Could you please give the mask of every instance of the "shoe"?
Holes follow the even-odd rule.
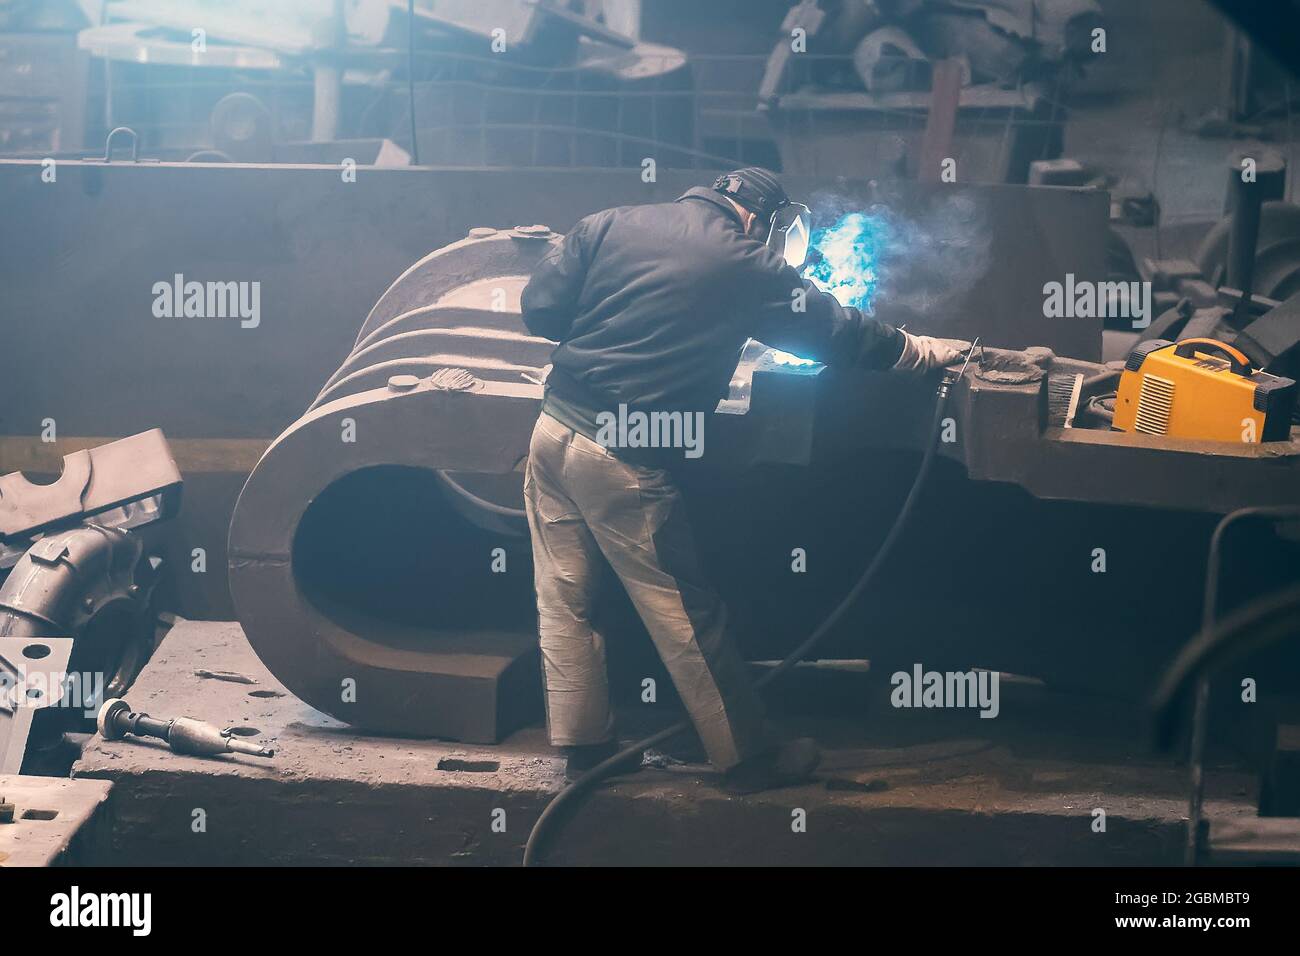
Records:
[[[566,759],[565,778],[569,781],[574,781],[598,765],[616,754],[622,749],[616,739],[596,744],[568,746],[560,748]],[[632,754],[615,768],[611,773],[626,773],[640,768],[642,754]]]
[[[814,741],[808,738],[799,738],[782,744],[771,750],[742,762],[729,770],[723,775],[722,786],[727,792],[735,794],[747,794],[804,783],[811,778],[821,759],[820,749]]]

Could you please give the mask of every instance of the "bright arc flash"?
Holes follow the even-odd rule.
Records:
[[[819,363],[813,360],[802,358],[791,353],[775,349],[768,349],[772,359],[777,365],[793,367],[806,367],[819,365]]]
[[[890,245],[894,231],[886,217],[854,211],[843,216],[831,226],[813,233],[811,245],[821,256],[805,270],[804,275],[818,287],[834,296],[841,304],[869,311],[880,280],[882,254]]]
[[[840,217],[834,224],[824,229],[814,230],[808,245],[819,253],[818,258],[804,269],[802,274],[818,288],[833,295],[842,305],[855,307],[870,313],[874,297],[881,279],[882,261],[895,238],[894,228],[883,214],[854,212]],[[769,349],[773,362],[779,366],[794,367],[817,366],[818,362],[776,349]]]

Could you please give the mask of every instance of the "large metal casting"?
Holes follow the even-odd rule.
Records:
[[[229,542],[231,594],[249,640],[271,671],[306,702],[350,723],[373,730],[494,741],[537,712],[535,613],[527,532],[522,516],[522,471],[552,343],[529,335],[519,319],[519,295],[536,260],[557,236],[540,227],[481,230],[424,258],[393,283],[365,320],[352,351],[305,414],[273,443],[247,482],[234,513]],[[1047,425],[1047,375],[1103,376],[1107,367],[1036,350],[986,350],[954,391],[944,473],[893,579],[870,601],[871,647],[849,641],[827,652],[983,666],[1086,683],[1105,680],[1109,691],[1132,693],[1186,632],[1181,622],[1148,623],[1144,589],[1174,587],[1184,571],[1177,562],[1107,579],[1105,593],[1077,587],[1059,594],[1060,561],[1106,540],[1132,561],[1134,508],[1183,512],[1220,513],[1244,504],[1296,501],[1300,446],[1291,441],[1252,445],[1184,441]],[[701,546],[730,602],[757,620],[741,640],[753,656],[775,656],[833,597],[837,571],[804,588],[787,572],[791,547],[813,548],[845,576],[871,552],[874,528],[891,513],[891,481],[907,478],[932,416],[932,382],[796,364],[752,342],[708,431],[708,452],[698,464]],[[1092,630],[1068,611],[1073,598],[1084,608],[1110,601],[1113,620],[1124,614],[1149,636],[1116,677],[1114,666],[1089,676],[1068,634]],[[916,577],[948,582],[952,601],[928,608],[936,621],[917,622],[889,601],[919,583]],[[1035,497],[1102,509],[1042,514]],[[969,320],[986,322],[997,339],[999,315],[979,313]],[[1064,607],[1066,619],[1043,624],[1048,605]],[[1199,525],[1178,532],[1198,542]]]
[[[351,355],[327,382],[308,412],[274,442],[250,477],[236,507],[228,546],[232,597],[250,642],[269,668],[297,695],[327,713],[368,729],[493,741],[531,715],[536,699],[535,646],[527,531],[522,515],[522,468],[542,393],[542,375],[554,343],[527,334],[520,319],[519,297],[534,264],[555,236],[543,225],[500,231],[484,228],[418,262],[392,285],[365,320]],[[794,369],[766,378],[755,373],[779,368],[767,348],[747,348],[714,438],[713,457],[737,469],[761,462],[806,465],[811,459],[817,373]]]
[[[527,562],[509,509],[477,508],[484,520],[476,524],[462,517],[465,503],[519,496],[521,463],[542,391],[537,382],[552,346],[526,334],[519,321],[519,293],[552,233],[543,229],[482,230],[423,259],[401,276],[378,302],[361,329],[354,351],[325,385],[311,409],[272,444],[248,480],[235,510],[229,544],[231,594],[250,642],[269,668],[299,697],[334,716],[370,729],[492,742],[530,716],[536,693],[535,635],[518,613],[527,596],[516,584],[521,576],[510,562]],[[457,496],[461,514],[449,506],[447,479],[461,473],[486,476],[497,485]],[[475,589],[487,607],[473,619],[457,615],[466,589]],[[492,573],[503,561],[508,573]]]

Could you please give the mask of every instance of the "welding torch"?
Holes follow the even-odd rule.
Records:
[[[960,370],[955,370],[950,366],[944,369],[936,394],[941,402],[946,401],[950,395],[953,387],[963,378],[980,342],[978,335],[965,351],[965,358]]]

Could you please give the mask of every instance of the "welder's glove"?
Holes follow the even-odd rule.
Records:
[[[913,335],[903,330],[899,330],[904,337],[904,345],[900,357],[893,368],[898,371],[920,374],[957,363],[963,359],[965,353],[971,347],[971,343],[953,339],[941,339],[928,336]]]

